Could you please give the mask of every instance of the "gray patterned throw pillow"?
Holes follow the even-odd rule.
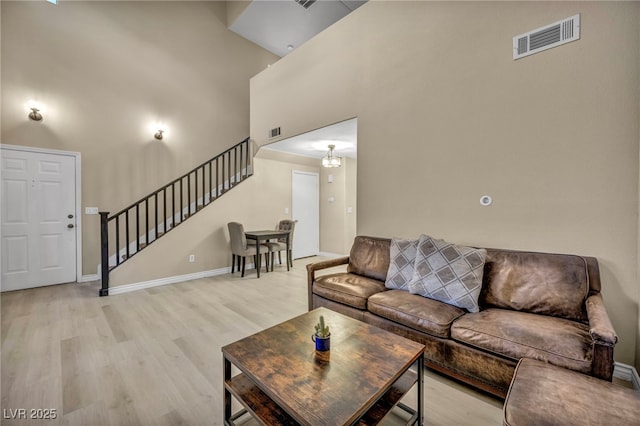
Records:
[[[411,294],[417,294],[468,310],[470,312],[479,312],[478,300],[481,289],[485,262],[487,253],[485,249],[479,249],[457,245],[440,240],[436,240],[426,235],[421,235],[417,248],[415,267],[413,277],[408,287]]]
[[[414,273],[414,267],[417,249],[418,239],[411,240],[407,239],[392,238],[390,245],[390,261],[385,286],[390,289],[408,290],[408,283],[412,280]]]

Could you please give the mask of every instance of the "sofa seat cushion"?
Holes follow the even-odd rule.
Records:
[[[313,287],[313,293],[324,298],[351,306],[363,310],[367,308],[367,299],[372,295],[386,290],[384,282],[374,279],[346,272],[342,272],[320,276],[316,277]]]
[[[435,300],[414,295],[402,290],[391,290],[369,296],[368,305],[369,312],[430,335],[443,338],[449,338],[451,325],[455,319],[465,314],[465,310]]]
[[[541,360],[559,366],[588,374],[592,370],[593,342],[587,326],[581,323],[560,318],[500,309],[488,309],[478,313],[468,314],[455,320],[451,328],[451,338],[459,342],[502,355],[516,361],[523,357]]]

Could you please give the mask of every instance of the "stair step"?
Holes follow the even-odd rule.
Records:
[[[205,206],[201,204],[200,204],[196,206],[196,212],[191,213],[187,213],[183,214],[183,218],[185,219],[188,218],[204,208]]]

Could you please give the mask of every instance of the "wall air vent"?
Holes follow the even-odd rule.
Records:
[[[580,16],[579,14],[555,23],[534,30],[518,36],[513,37],[513,58],[514,60],[558,46],[567,43],[580,39]]]
[[[312,5],[316,3],[317,0],[293,0],[297,3],[306,9],[309,9]]]
[[[279,127],[277,127],[270,130],[269,131],[269,139],[271,139],[280,136],[281,132],[281,128]]]

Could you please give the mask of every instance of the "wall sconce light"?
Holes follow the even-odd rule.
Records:
[[[32,100],[27,103],[27,108],[31,111],[28,115],[29,119],[33,120],[34,121],[41,121],[43,118],[41,111],[43,109],[42,105]]]
[[[152,124],[150,128],[154,133],[154,138],[157,140],[163,140],[164,136],[164,134],[167,130],[167,128],[165,124],[160,122],[157,122]]]
[[[30,119],[34,121],[41,121],[43,118],[41,113],[40,113],[38,108],[32,106],[31,111],[28,116],[29,116]]]
[[[322,166],[332,168],[337,167],[341,167],[342,158],[340,157],[335,156],[334,153],[335,145],[331,144],[329,145],[328,146],[329,150],[326,156],[322,158]]]

